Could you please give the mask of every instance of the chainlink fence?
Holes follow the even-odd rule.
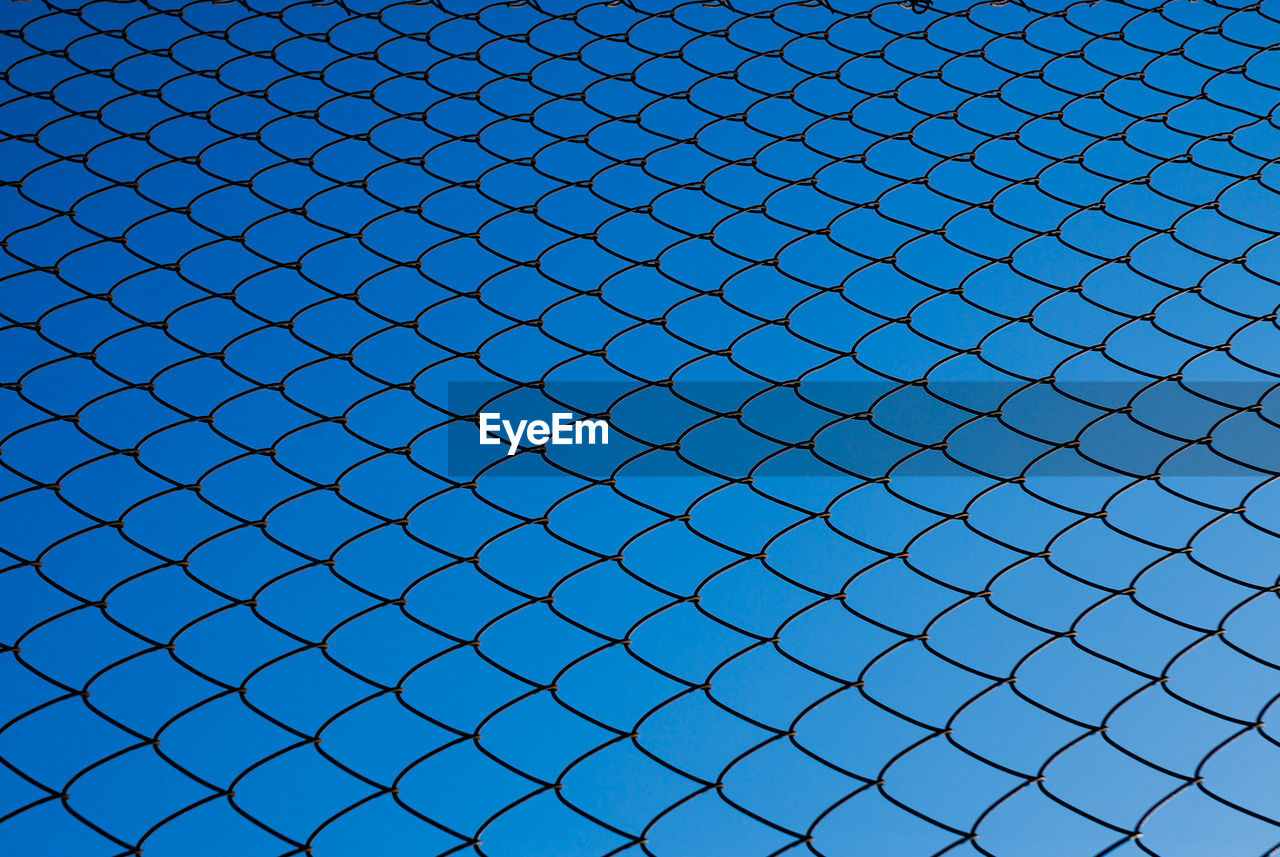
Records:
[[[991,857],[1252,857],[1280,853],[1280,741],[1269,716],[1280,696],[1280,447],[1272,391],[1280,381],[1280,196],[1277,191],[1280,6],[1266,2],[697,2],[321,2],[0,0],[0,854],[18,857],[325,855]],[[609,436],[598,444],[526,429],[556,415]]]

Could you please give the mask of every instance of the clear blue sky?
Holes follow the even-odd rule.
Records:
[[[1269,3],[937,4],[927,12],[858,2],[281,4],[0,1],[0,854],[22,857],[361,855],[760,857],[775,856],[1260,857],[1280,845],[1280,744],[1267,722],[1280,688],[1275,439],[1268,394],[1277,376],[1275,11]],[[615,442],[605,451],[478,448],[468,415],[480,410],[611,412]]]

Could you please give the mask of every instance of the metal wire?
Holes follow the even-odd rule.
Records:
[[[13,594],[0,623],[0,655],[14,690],[0,726],[0,762],[14,784],[0,808],[14,854],[301,853],[657,854],[740,853],[1026,854],[1189,853],[1178,819],[1210,826],[1216,855],[1277,853],[1280,819],[1265,782],[1224,757],[1280,758],[1264,714],[1280,695],[1276,648],[1248,622],[1276,616],[1275,521],[1265,498],[1277,472],[1214,445],[1232,419],[1257,416],[1277,377],[1274,229],[1275,91],[1266,71],[1279,21],[1267,3],[840,3],[465,3],[1,2],[3,224],[0,545]],[[657,441],[613,417],[637,455],[601,470],[573,469],[541,446],[458,470],[442,454],[450,430],[473,437],[478,409],[451,402],[444,385],[462,381],[496,393],[547,389],[567,374],[626,387],[577,413],[606,412],[711,369],[750,389],[730,404],[692,397],[699,416]],[[1143,391],[1173,386],[1220,409],[1206,431],[1148,427],[1172,445],[1149,472],[1090,462],[1108,477],[1061,486],[1035,466],[1079,451],[1088,426],[1131,412]],[[795,438],[751,421],[752,400],[824,381],[877,384],[876,403],[856,412],[806,398],[825,418]],[[720,418],[774,444],[740,471],[718,470],[692,451],[694,429]],[[959,429],[982,419],[1041,445],[1013,468],[985,470],[959,451]],[[1019,394],[1045,387],[1092,409],[1068,434],[1036,433],[1006,414]],[[959,422],[912,439],[885,415],[887,396],[923,389],[963,412]],[[831,455],[822,434],[854,422],[909,449],[873,473]],[[627,475],[651,454],[705,482],[687,496],[665,495]],[[1253,481],[1167,479],[1180,453],[1215,455]],[[900,479],[901,467],[931,451],[968,474],[944,489]],[[989,411],[948,397],[956,367],[1004,391]],[[767,478],[782,452],[827,489],[816,494]],[[575,588],[616,572],[618,618]],[[1092,400],[1069,385],[1080,377],[1128,386],[1121,400]],[[503,480],[503,468],[531,461],[561,481]],[[1241,402],[1195,380],[1253,384]],[[365,751],[343,752],[344,727],[365,735]],[[397,844],[369,844],[404,821]]]

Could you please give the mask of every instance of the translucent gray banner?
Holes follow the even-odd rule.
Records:
[[[1271,382],[1068,382],[1057,380],[1030,382],[817,382],[782,386],[751,382],[694,382],[665,385],[583,382],[547,383],[542,389],[484,382],[449,384],[448,468],[452,477],[546,475],[563,472],[595,480],[624,476],[712,475],[733,480],[764,476],[985,476],[1006,481],[1022,476],[1237,476],[1280,473],[1280,401]]]

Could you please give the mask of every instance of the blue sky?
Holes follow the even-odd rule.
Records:
[[[89,2],[80,7],[0,0],[0,235],[0,852],[18,855],[489,855],[993,855],[1013,857],[1268,855],[1280,844],[1280,745],[1266,723],[1280,689],[1271,399],[1276,373],[1274,18],[1269,7],[1214,2],[936,5],[919,14],[893,3],[290,4]],[[577,415],[610,411],[616,443],[598,457],[466,449],[478,400],[543,409],[548,396]]]

